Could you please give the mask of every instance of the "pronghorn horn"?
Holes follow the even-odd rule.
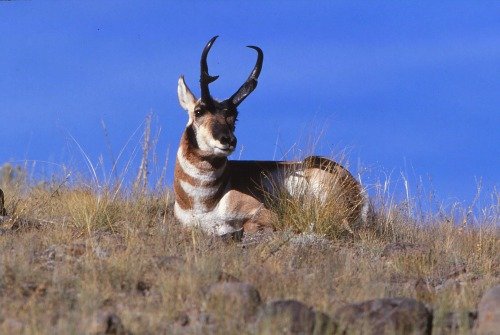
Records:
[[[214,42],[218,37],[218,35],[212,38],[206,45],[202,53],[200,65],[201,65],[200,85],[201,89],[201,99],[206,103],[211,102],[211,97],[208,85],[214,81],[219,77],[217,76],[210,76],[208,72],[207,56]]]
[[[237,106],[256,88],[257,84],[257,80],[260,74],[262,68],[263,60],[263,54],[262,50],[258,47],[254,46],[246,46],[249,48],[256,50],[258,54],[257,60],[255,65],[250,75],[244,84],[240,87],[236,93],[231,96],[228,100],[235,106]]]

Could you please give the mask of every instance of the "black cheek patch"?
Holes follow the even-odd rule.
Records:
[[[189,142],[194,148],[199,149],[199,147],[196,138],[196,131],[193,126],[192,124],[186,128],[186,132],[188,139]]]
[[[218,138],[218,136],[219,134],[224,132],[224,130],[225,126],[217,122],[215,122],[211,125],[212,133],[212,134],[214,138]]]

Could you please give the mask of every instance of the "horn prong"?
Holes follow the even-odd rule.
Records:
[[[219,76],[210,76],[208,72],[207,56],[213,44],[218,37],[217,35],[212,37],[209,41],[204,48],[201,56],[200,65],[200,81],[201,97],[202,101],[207,103],[211,101],[211,97],[208,85],[218,79]]]

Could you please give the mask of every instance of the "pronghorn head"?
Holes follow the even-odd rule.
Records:
[[[255,65],[251,73],[245,83],[228,99],[221,101],[217,101],[210,95],[209,84],[216,80],[219,76],[210,76],[208,72],[207,57],[212,45],[218,36],[214,36],[206,45],[201,56],[201,73],[200,80],[201,96],[198,100],[185,83],[183,75],[180,77],[178,83],[178,96],[181,106],[188,112],[189,120],[186,129],[191,142],[201,151],[203,155],[215,157],[225,157],[230,155],[234,151],[237,141],[234,132],[238,113],[237,106],[257,87],[257,80],[261,70],[263,61],[263,53],[261,49],[255,46],[247,46],[257,51],[258,57]]]

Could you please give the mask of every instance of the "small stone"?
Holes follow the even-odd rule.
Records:
[[[334,318],[339,324],[341,333],[356,334],[371,334],[375,335],[382,334],[431,334],[432,322],[432,313],[426,308],[424,304],[413,299],[401,298],[386,298],[367,301],[342,307],[335,313]]]
[[[205,305],[207,312],[215,316],[231,316],[231,318],[242,319],[246,321],[251,320],[256,314],[261,302],[260,293],[251,285],[246,283],[236,282],[219,282],[210,286],[207,291]]]
[[[486,292],[481,299],[478,305],[478,317],[476,327],[476,334],[481,335],[490,335],[498,334],[500,327],[500,285],[497,285]]]

